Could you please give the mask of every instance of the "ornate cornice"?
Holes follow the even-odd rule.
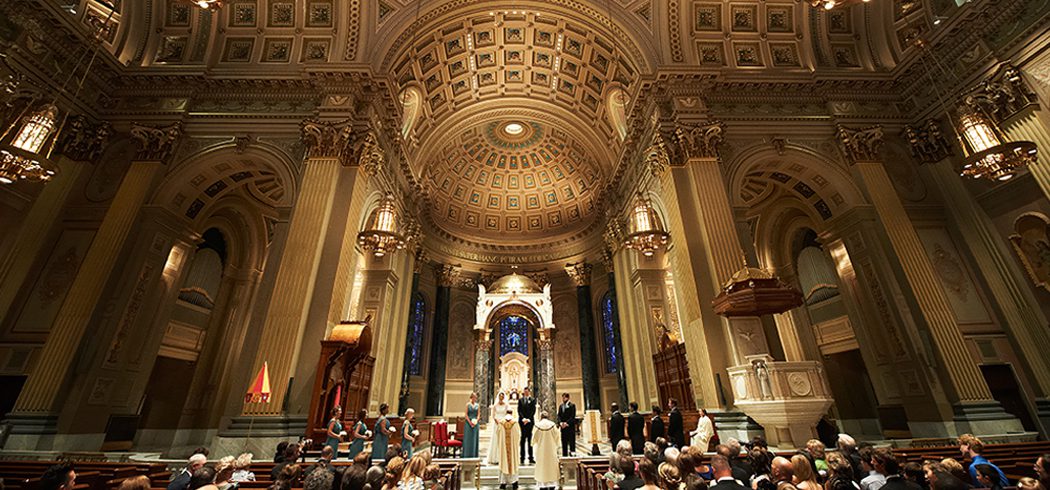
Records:
[[[181,122],[176,122],[167,126],[161,127],[133,124],[130,132],[132,139],[138,143],[138,149],[135,159],[139,161],[158,161],[166,163],[173,154],[183,134],[183,126]]]

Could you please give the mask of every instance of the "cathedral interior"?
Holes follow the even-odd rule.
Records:
[[[724,434],[761,435],[782,448],[804,445],[820,423],[867,440],[949,440],[968,432],[996,441],[1036,440],[1050,433],[1050,111],[1050,0],[22,0],[0,2],[0,412],[3,451],[151,450],[180,457],[195,445],[272,452],[272,441],[322,432],[331,405],[376,416],[382,403],[396,416],[412,407],[420,420],[460,419],[472,391],[485,407],[530,385],[542,406],[552,410],[566,392],[584,412],[604,417],[612,403],[708,410]]]

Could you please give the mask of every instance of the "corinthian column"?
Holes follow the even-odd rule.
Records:
[[[296,198],[287,238],[253,366],[253,373],[258,372],[264,362],[268,364],[272,393],[267,403],[245,403],[241,412],[246,415],[280,415],[295,367],[309,308],[309,302],[316,277],[325,235],[329,225],[340,167],[349,155],[351,133],[348,123],[339,124],[310,120],[302,123],[302,138],[307,150],[301,187]]]
[[[112,127],[107,123],[93,125],[83,116],[74,116],[63,131],[63,137],[59,148],[61,153],[57,160],[58,171],[55,177],[45,185],[25,216],[9,254],[0,259],[0,322],[4,321],[4,316],[10,312],[12,303],[28,277],[37,254],[45,248],[43,244],[58,218],[72,189],[83,171],[98,159],[112,134]]]
[[[876,212],[900,264],[904,278],[918,306],[918,320],[922,321],[932,338],[943,375],[942,380],[954,402],[955,420],[962,422],[974,415],[983,420],[1002,419],[1006,425],[994,429],[1021,429],[1019,421],[1004,412],[993,399],[981,373],[966,347],[966,342],[928,256],[912,223],[879,157],[879,151],[883,142],[883,132],[880,126],[862,129],[851,129],[839,126],[837,133],[840,149],[852,167]]]
[[[173,153],[182,134],[181,122],[162,128],[134,125],[130,133],[139,145],[139,150],[120,186],[95,236],[52,327],[44,346],[9,418],[16,426],[14,433],[19,433],[18,425],[23,419],[38,418],[26,425],[36,426],[37,433],[46,433],[57,416],[56,398],[63,388],[89,323],[114,267],[121,256],[124,245],[142,207],[147,201],[158,177],[163,174],[164,165]]]
[[[585,408],[589,410],[600,410],[600,395],[599,376],[594,335],[593,309],[590,282],[592,266],[582,262],[574,264],[568,264],[565,269],[571,280],[575,284],[577,297],[582,374]]]
[[[435,305],[435,315],[433,325],[433,334],[431,340],[431,354],[428,378],[426,405],[426,416],[439,416],[443,414],[444,395],[446,380],[445,374],[450,310],[451,289],[459,277],[460,271],[458,267],[439,264],[435,269],[438,281]]]

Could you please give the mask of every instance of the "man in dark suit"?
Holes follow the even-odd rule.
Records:
[[[672,398],[668,401],[669,409],[668,433],[672,444],[680,449],[686,446],[686,442],[684,430],[684,422],[682,414],[678,409],[678,404],[676,399]],[[701,449],[706,451],[706,447]]]
[[[666,434],[665,425],[661,417],[661,408],[656,404],[652,404],[652,417],[650,422],[649,435],[648,440],[655,443],[658,438],[666,438]]]
[[[902,477],[900,473],[900,465],[893,453],[889,448],[882,447],[874,449],[871,460],[872,466],[877,472],[885,477],[886,482],[879,490],[922,490],[919,485]]]
[[[644,486],[645,483],[637,473],[633,459],[628,457],[620,459],[620,473],[624,475],[624,478],[615,486],[620,490],[636,490]]]
[[[611,406],[612,413],[609,420],[609,428],[610,444],[614,449],[619,441],[625,438],[625,419],[623,415],[620,411],[620,407],[617,403],[613,403]]]
[[[563,402],[558,408],[558,419],[561,432],[562,456],[567,457],[575,453],[576,433],[576,406],[571,402],[569,393],[563,393]]]
[[[722,454],[717,454],[711,457],[711,465],[716,483],[710,486],[708,490],[747,490],[747,488],[739,481],[733,477],[732,469],[728,460]]]
[[[196,453],[189,458],[187,466],[182,470],[172,479],[167,487],[168,490],[185,490],[189,487],[190,481],[194,472],[204,466],[207,462],[207,457],[201,453]]]
[[[631,441],[632,453],[639,455],[644,453],[645,434],[644,433],[645,424],[644,417],[638,411],[638,404],[635,402],[630,402],[630,409],[631,412],[627,419],[627,429],[628,437]]]
[[[521,427],[520,454],[521,464],[524,466],[526,450],[528,451],[528,459],[530,464],[535,464],[532,442],[532,437],[536,407],[536,399],[532,396],[529,388],[525,387],[518,401],[518,407],[519,423]]]

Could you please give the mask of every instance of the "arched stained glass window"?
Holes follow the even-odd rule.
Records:
[[[410,375],[418,376],[422,376],[422,363],[423,345],[425,322],[425,300],[422,294],[416,293],[413,297],[411,315],[409,324],[407,353],[409,356],[409,364],[408,369]]]
[[[613,295],[607,292],[603,297],[601,301],[601,311],[603,335],[605,351],[605,365],[607,373],[617,373],[618,362],[620,354],[617,350],[616,346],[614,329],[616,328],[617,312]]]
[[[508,316],[501,321],[499,329],[500,345],[500,357],[511,352],[517,352],[527,356],[529,354],[528,345],[528,322],[523,317],[517,316]]]

